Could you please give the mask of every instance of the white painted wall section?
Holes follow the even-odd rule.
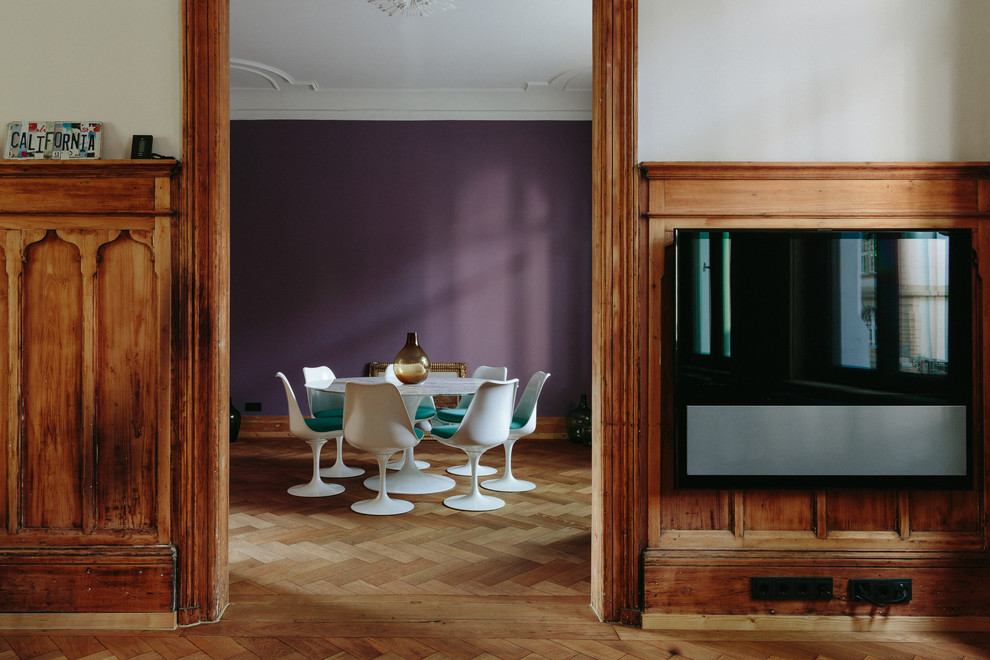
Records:
[[[990,160],[990,77],[985,73],[990,62],[990,1],[973,0],[640,0],[639,51],[639,160],[824,161],[949,161]]]
[[[156,153],[179,157],[181,152],[182,91],[181,0],[3,0],[2,7],[3,37],[0,41],[0,123],[5,137],[8,122],[20,120],[75,120],[104,122],[103,159],[129,158],[132,134],[152,134]]]

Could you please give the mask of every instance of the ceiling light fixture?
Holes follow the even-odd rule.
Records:
[[[407,16],[424,16],[436,11],[440,11],[454,8],[453,3],[448,0],[367,0],[386,13],[390,16],[397,14]]]

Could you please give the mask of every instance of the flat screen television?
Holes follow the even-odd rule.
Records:
[[[973,329],[973,255],[970,229],[902,231],[738,230],[719,231],[679,229],[675,231],[675,351],[673,389],[675,413],[675,487],[682,488],[854,488],[966,489],[972,487]]]

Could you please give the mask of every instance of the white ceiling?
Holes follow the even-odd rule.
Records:
[[[590,120],[592,49],[591,0],[452,0],[456,8],[423,17],[388,15],[366,0],[230,0],[231,119],[517,119]]]

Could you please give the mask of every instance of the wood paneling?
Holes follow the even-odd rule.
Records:
[[[23,329],[22,346],[23,373],[21,395],[24,430],[20,445],[18,472],[21,476],[22,525],[28,528],[81,529],[83,522],[83,480],[89,439],[84,432],[82,391],[83,387],[82,340],[83,312],[81,258],[76,247],[64,241],[52,231],[45,233],[43,240],[24,249],[24,296],[20,304]]]
[[[815,499],[812,493],[805,491],[787,492],[750,491],[743,494],[742,511],[744,530],[801,530],[815,530]]]
[[[966,532],[977,535],[981,532],[980,497],[979,489],[970,491],[938,491],[932,492],[918,491],[909,493],[910,528],[912,532]]]
[[[8,438],[17,438],[16,428],[12,428],[10,409],[10,402],[16,400],[18,387],[10,377],[10,352],[15,344],[10,336],[9,275],[7,269],[8,238],[13,238],[3,231],[0,240],[0,293],[0,386],[4,395],[0,402],[0,432],[5,433]],[[8,473],[16,464],[15,443],[7,442],[0,450],[0,534],[6,533],[12,516],[16,516],[16,511],[12,512],[14,499],[8,496]]]
[[[4,247],[10,300],[20,291],[20,237],[10,233],[37,229],[130,231],[103,254],[102,273],[114,278],[132,270],[137,281],[125,295],[154,307],[143,319],[125,319],[125,313],[106,309],[106,302],[115,300],[113,287],[96,279],[84,280],[83,334],[94,340],[107,325],[123,320],[121,342],[83,342],[81,385],[82,420],[69,416],[85,433],[87,421],[105,429],[70,441],[68,451],[81,451],[82,511],[61,516],[81,519],[82,530],[56,535],[44,527],[34,534],[18,527],[21,443],[9,442],[3,455],[0,508],[7,534],[0,537],[0,584],[4,565],[15,566],[8,545],[63,546],[96,543],[125,545],[158,544],[169,550],[168,561],[175,566],[145,591],[136,577],[125,601],[107,597],[121,609],[137,603],[148,612],[167,606],[185,624],[218,619],[227,603],[226,488],[229,257],[228,122],[228,0],[183,0],[183,133],[181,177],[174,161],[8,162],[0,164],[0,215],[9,232]],[[12,610],[96,611],[82,592],[104,595],[99,586],[101,573],[83,568],[79,582],[62,577],[38,590],[49,595],[43,606],[24,600],[6,607]],[[18,409],[21,387],[19,307],[11,301],[6,326],[8,400],[4,411],[9,437],[20,437]],[[127,352],[152,346],[164,360],[153,374],[102,373],[98,382],[93,374],[110,350],[114,368],[145,368],[145,357]],[[93,404],[103,395],[143,397],[154,390],[156,403],[120,400],[100,407]],[[52,408],[59,397],[50,394],[37,405]],[[56,480],[72,492],[71,477],[61,474]],[[149,258],[154,263],[155,285],[149,290]],[[96,562],[103,549],[86,551]],[[65,505],[35,504],[40,511]],[[40,564],[32,579],[41,579],[45,570]],[[73,187],[64,185],[67,174],[75,179]],[[101,450],[106,460],[94,461]],[[150,564],[137,574],[148,575]]]
[[[797,601],[753,600],[750,596],[750,578],[754,576],[834,576],[833,592],[843,597],[848,594],[848,579],[912,578],[912,600],[908,603],[887,606],[888,614],[899,616],[986,616],[986,598],[980,587],[990,581],[990,571],[982,554],[970,553],[913,553],[900,557],[874,553],[819,553],[811,551],[803,555],[769,551],[742,553],[737,552],[669,551],[656,550],[646,552],[647,575],[645,599],[654,613],[707,615],[716,614],[740,615],[755,614],[851,616],[869,614],[876,609],[870,603],[839,601]]]
[[[781,186],[780,181],[761,181],[748,179],[739,181],[667,180],[664,194],[664,209],[666,213],[719,214],[730,208],[733,214],[763,214],[768,209],[763,201],[772,195],[776,214],[833,216],[884,213],[900,214],[949,213],[977,213],[976,182],[969,180],[961,181],[875,180],[811,180],[789,181],[787,186]]]
[[[596,0],[592,3],[594,44],[593,85],[597,98],[593,108],[592,359],[592,394],[594,452],[593,489],[596,494],[593,506],[594,529],[602,532],[593,534],[593,576],[592,607],[606,620],[638,621],[640,572],[638,556],[646,535],[646,502],[637,496],[643,481],[646,456],[640,425],[645,415],[646,365],[641,359],[645,355],[647,319],[638,313],[637,302],[643,300],[648,282],[647,230],[637,215],[638,194],[635,170],[636,130],[636,46],[638,0]]]
[[[828,531],[888,531],[893,532],[898,530],[898,500],[896,493],[888,491],[828,491],[826,495],[827,509],[825,518]]]
[[[696,490],[679,497],[676,501],[668,496],[660,497],[660,516],[662,529],[696,530],[709,530],[728,529],[731,521],[731,502],[727,493],[707,490]]]
[[[88,208],[103,214],[140,212],[148,208],[148,200],[154,196],[154,182],[144,177],[125,176],[80,178],[76,185],[55,198],[51,194],[52,179],[58,176],[48,171],[31,176],[10,180],[0,181],[0,212],[22,211],[34,214],[43,213],[57,213],[67,208],[82,212]]]
[[[0,550],[0,581],[3,597],[2,612],[121,612],[162,613],[174,610],[173,591],[175,558],[173,549],[168,547],[131,548],[43,551],[39,549],[21,550]]]
[[[172,190],[175,162],[0,163],[0,188],[6,191],[0,223],[4,249],[3,293],[4,365],[8,396],[3,412],[10,439],[2,456],[4,477],[0,500],[5,522],[0,532],[0,581],[3,611],[172,611],[174,599],[174,550],[170,545],[168,505],[171,439],[170,362]],[[87,193],[95,190],[100,195],[114,191],[109,213],[101,213],[102,200]],[[37,209],[40,190],[47,190],[48,202]]]
[[[96,411],[96,526],[102,529],[150,529],[155,526],[157,509],[157,460],[159,416],[168,412],[148,404],[157,403],[158,375],[157,293],[151,233],[138,234],[139,242],[128,233],[101,247],[95,299],[96,313],[96,389],[98,405]]]
[[[990,256],[986,193],[990,170],[986,163],[831,164],[685,163],[647,163],[642,166],[645,216],[650,224],[653,289],[647,302],[655,335],[649,358],[652,393],[649,470],[663,476],[643,495],[650,504],[649,541],[645,556],[645,611],[651,615],[675,614],[746,615],[765,613],[769,607],[779,614],[856,615],[864,607],[838,601],[756,602],[749,596],[749,578],[758,575],[829,575],[836,580],[835,593],[843,596],[847,579],[861,577],[910,577],[915,583],[914,598],[909,604],[890,606],[892,613],[908,616],[977,616],[985,613],[985,593],[990,587],[990,573],[985,568],[988,557],[986,468],[988,452],[983,432],[984,389],[979,374],[987,375],[990,340],[984,332],[987,293],[982,283]],[[672,362],[671,286],[663,264],[669,259],[673,228],[799,228],[808,226],[827,228],[965,227],[974,229],[974,246],[981,277],[976,279],[975,355],[977,364],[973,427],[974,490],[960,491],[866,490],[716,491],[679,490],[671,487],[673,444],[669,366]]]

